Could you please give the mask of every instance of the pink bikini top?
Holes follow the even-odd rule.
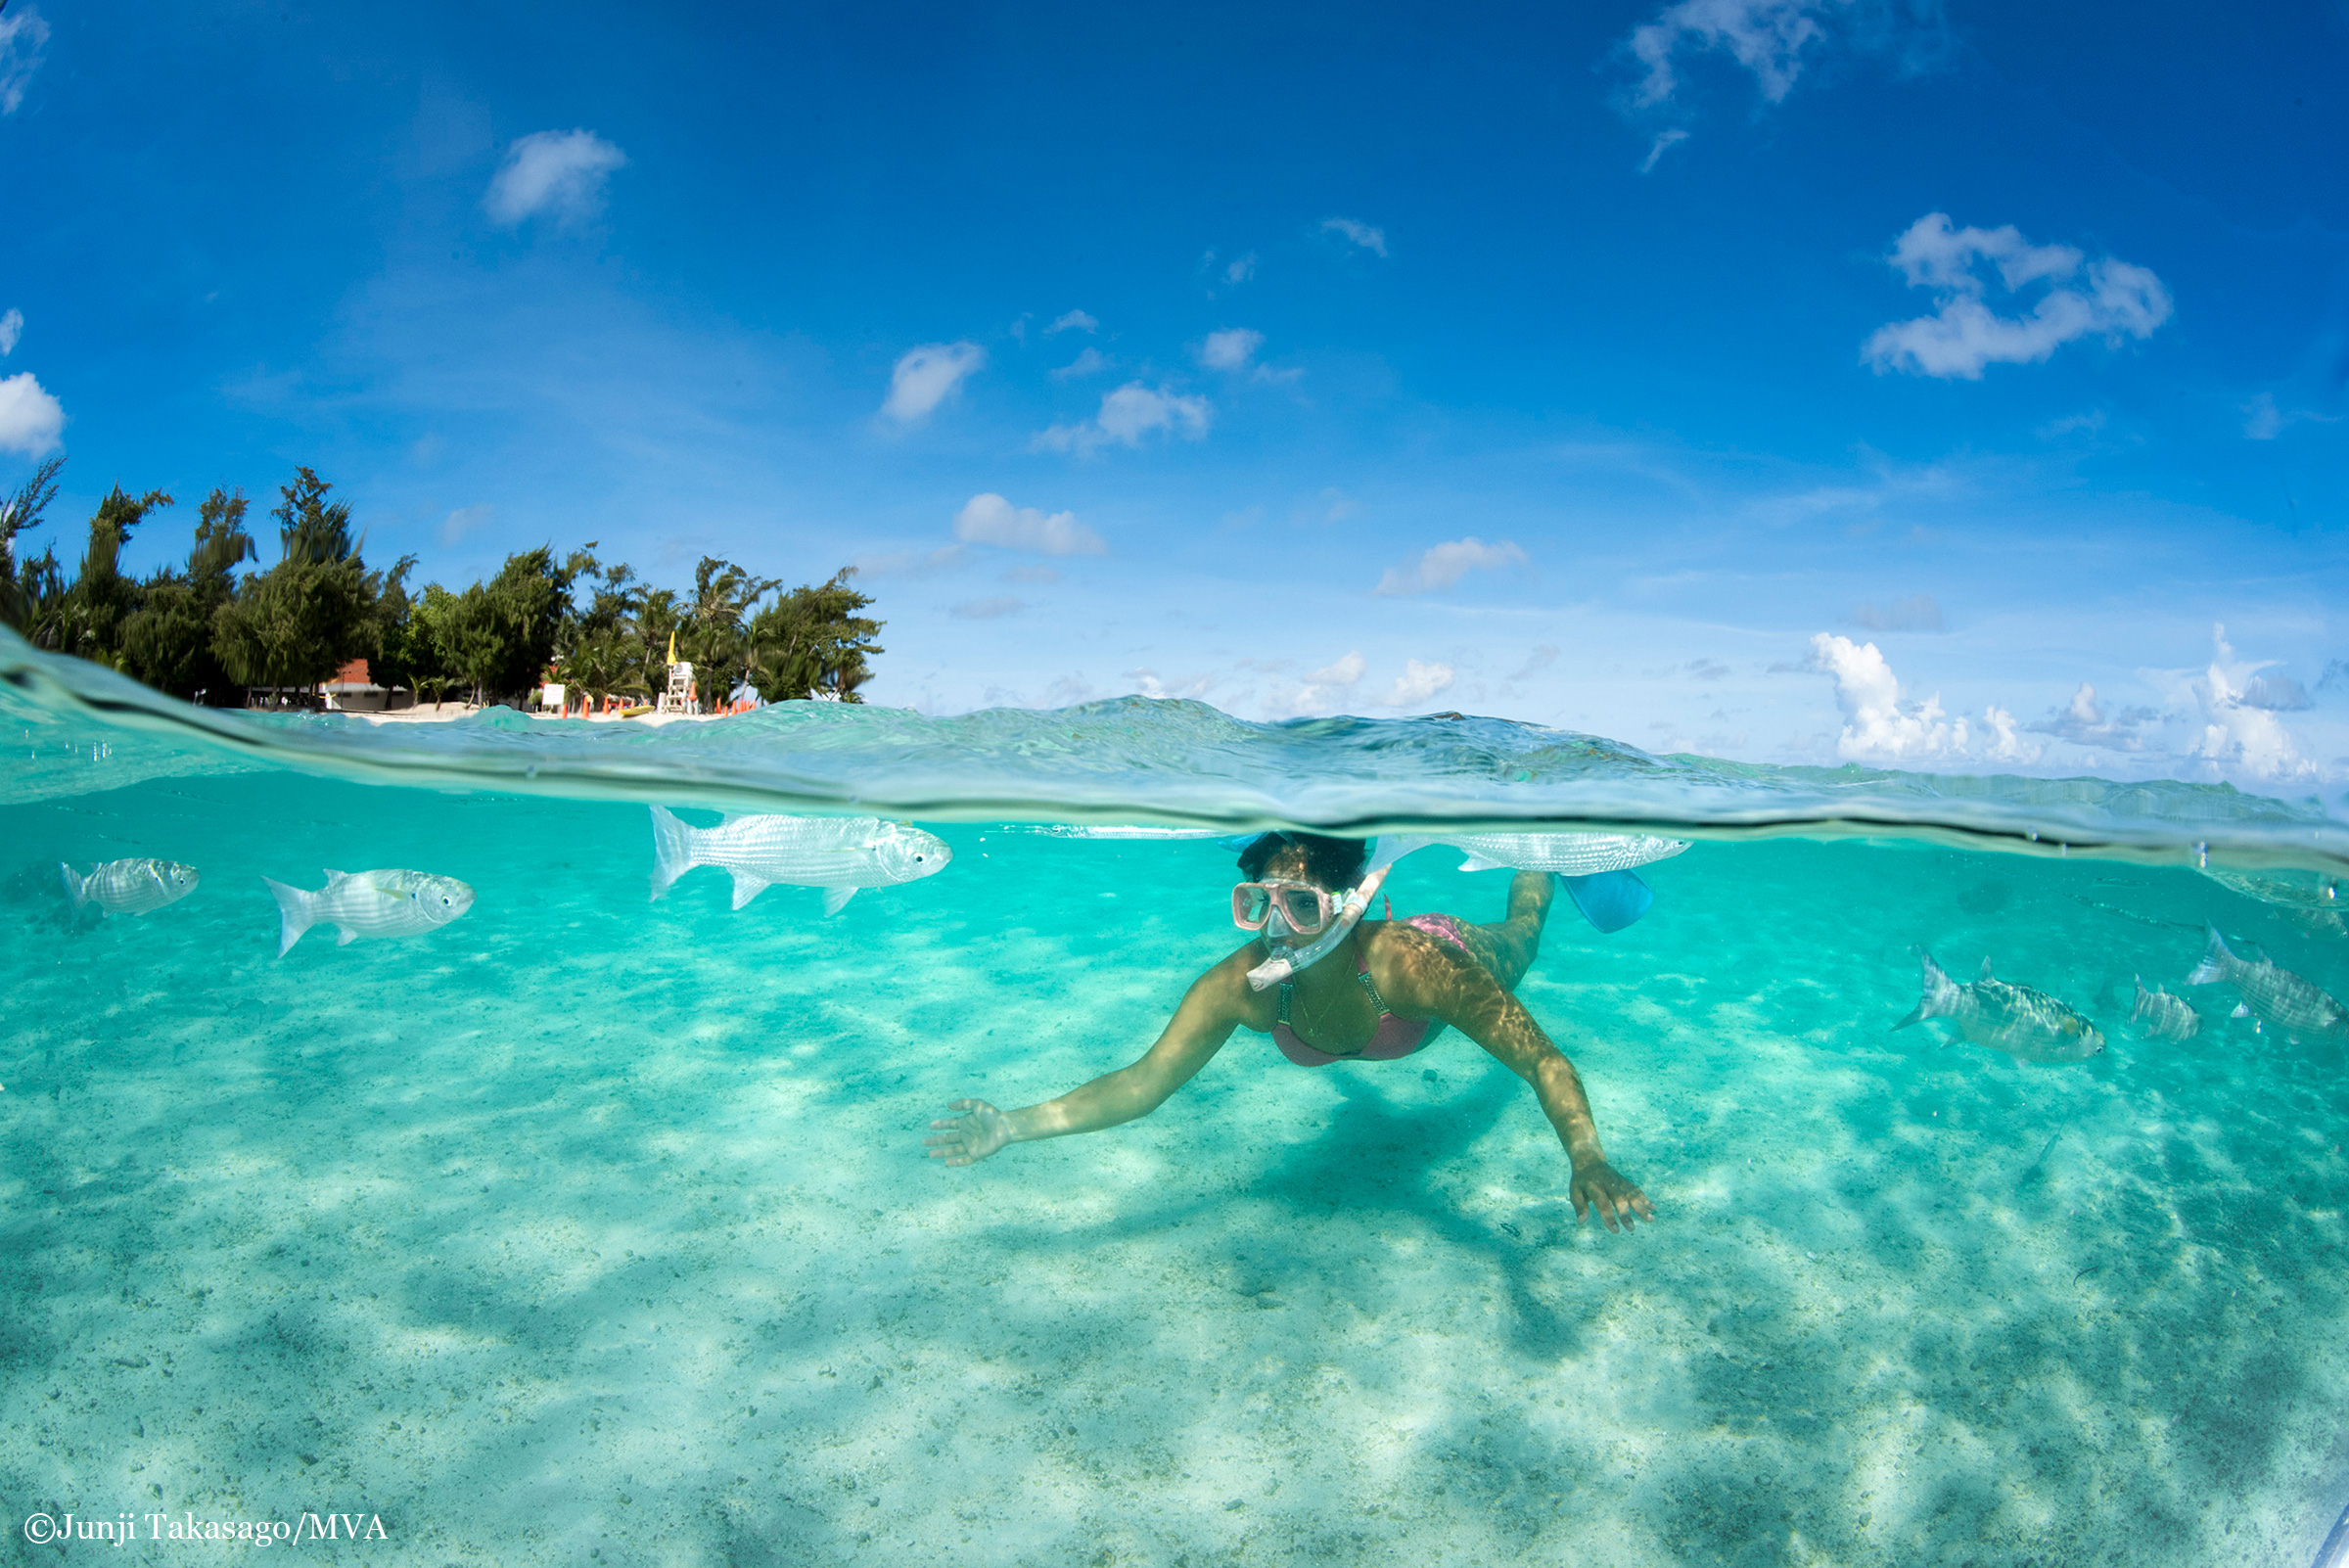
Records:
[[[1431,1020],[1407,1020],[1392,1014],[1386,1007],[1367,967],[1366,959],[1358,955],[1358,979],[1377,1012],[1378,1022],[1371,1039],[1358,1052],[1342,1054],[1325,1053],[1303,1042],[1291,1023],[1292,983],[1280,985],[1277,1019],[1271,1032],[1274,1042],[1291,1062],[1305,1066],[1320,1066],[1343,1060],[1394,1060],[1410,1054],[1425,1045],[1433,1028],[1441,1028]]]

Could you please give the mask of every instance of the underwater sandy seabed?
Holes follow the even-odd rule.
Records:
[[[14,1528],[34,1509],[294,1519],[308,1511],[380,1513],[390,1541],[280,1551],[399,1563],[983,1563],[2305,1564],[2349,1492],[2345,1096],[2338,1050],[2255,1035],[2208,989],[2199,1039],[2147,1043],[2126,1026],[2130,972],[2181,988],[2209,916],[2330,990],[2349,993],[2349,949],[2192,874],[1879,845],[1711,844],[1650,868],[1654,913],[1608,939],[1560,910],[1524,996],[1584,1072],[1613,1159],[1655,1199],[1659,1222],[1626,1237],[1574,1225],[1566,1161],[1527,1089],[1456,1034],[1405,1061],[1304,1071],[1245,1032],[1155,1117],[949,1172],[921,1158],[925,1123],[959,1094],[1029,1104],[1138,1054],[1194,974],[1229,948],[1230,853],[1213,845],[1083,843],[951,827],[949,871],[818,919],[815,892],[778,888],[732,915],[722,873],[702,870],[648,905],[649,833],[641,807],[439,796],[242,773],[7,807],[0,920],[10,953],[0,1094],[0,1563],[49,1560]],[[1964,979],[1981,961],[2082,1004],[2112,1042],[2087,1065],[2034,1068],[1888,1027],[1916,1000],[1915,942]],[[474,911],[435,935],[337,948],[324,931],[279,960],[265,873],[315,887],[319,867],[415,866],[473,883]],[[154,915],[64,928],[53,864],[135,853],[200,864],[198,894]],[[1497,919],[1507,878],[1457,874],[1433,851],[1395,873],[1396,906]],[[225,1548],[141,1542],[115,1557],[173,1562]]]

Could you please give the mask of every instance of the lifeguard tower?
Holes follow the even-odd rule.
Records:
[[[675,638],[672,630],[668,645],[667,687],[657,700],[657,713],[692,714],[697,710],[694,700],[693,667],[690,662],[680,662],[676,659]]]

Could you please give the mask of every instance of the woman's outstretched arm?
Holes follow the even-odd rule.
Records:
[[[1585,1088],[1572,1063],[1545,1035],[1527,1008],[1479,962],[1425,939],[1400,955],[1393,974],[1400,983],[1389,994],[1390,1000],[1433,1015],[1461,1032],[1517,1074],[1532,1089],[1569,1155],[1573,1170],[1569,1195],[1580,1221],[1594,1211],[1610,1230],[1632,1228],[1638,1218],[1653,1222],[1653,1208],[1641,1189],[1608,1165]]]
[[[987,1158],[1010,1143],[1092,1131],[1147,1116],[1183,1084],[1223,1045],[1242,1020],[1239,975],[1228,959],[1194,982],[1157,1041],[1139,1059],[1049,1101],[1006,1113],[977,1099],[956,1100],[948,1107],[960,1115],[932,1121],[933,1134],[925,1139],[930,1158],[959,1167]]]

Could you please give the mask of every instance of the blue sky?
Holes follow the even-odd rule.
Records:
[[[1470,709],[1758,761],[2222,777],[2294,793],[2349,782],[2349,6],[2042,7],[1755,0],[1533,7],[1201,6],[1174,16],[1096,7],[609,8],[12,4],[0,13],[0,484],[66,451],[65,536],[112,483],[179,497],[133,544],[141,566],[184,552],[196,499],[220,483],[268,500],[296,462],[317,467],[357,508],[373,557],[417,552],[427,578],[468,581],[516,548],[595,540],[654,578],[681,582],[704,551],[798,581],[857,562],[888,624],[874,698],[940,711],[1145,692],[1196,696],[1246,717]]]

